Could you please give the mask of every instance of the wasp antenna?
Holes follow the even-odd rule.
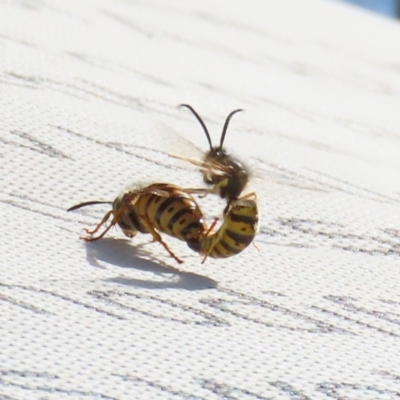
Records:
[[[245,111],[242,109],[238,109],[233,111],[227,116],[221,136],[220,143],[220,149],[222,149],[224,140],[226,135],[226,133],[230,120],[235,113]]]
[[[67,212],[72,211],[73,211],[82,207],[91,206],[89,205],[104,204],[113,204],[112,202],[108,201],[88,201],[90,202],[86,202],[70,207],[71,208],[67,209]]]
[[[184,107],[189,109],[194,115],[201,125],[206,135],[208,142],[209,142],[210,150],[212,150],[212,143],[210,135],[206,126],[204,122],[198,114],[193,108],[193,107],[187,104],[182,104],[178,107]]]

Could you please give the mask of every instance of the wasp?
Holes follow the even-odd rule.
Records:
[[[164,183],[155,183],[143,188],[137,189],[132,188],[123,193],[112,202],[108,201],[89,201],[71,207],[66,211],[72,211],[84,207],[97,204],[112,204],[112,209],[106,213],[98,225],[93,230],[83,229],[88,235],[81,238],[87,241],[95,241],[103,237],[117,223],[127,237],[132,238],[139,232],[145,234],[151,234],[154,241],[159,242],[169,254],[173,258],[179,263],[183,262],[173,253],[162,239],[160,232],[164,233],[190,244],[192,249],[199,249],[199,239],[208,230],[203,218],[203,214],[197,203],[191,194],[175,185]],[[112,217],[111,222],[98,236],[94,236],[107,222]]]
[[[217,258],[227,258],[241,253],[253,240],[257,232],[259,216],[255,193],[250,193],[240,198],[232,200],[223,215],[223,222],[217,231],[211,232],[218,220],[217,218],[207,231],[198,239],[188,241],[188,246],[205,257],[202,262],[203,264],[208,257]]]
[[[244,110],[238,109],[231,112],[226,118],[218,146],[213,146],[210,134],[204,122],[197,112],[195,111],[193,107],[187,104],[181,104],[180,107],[188,108],[194,115],[202,127],[207,139],[210,149],[205,153],[202,161],[176,156],[174,157],[186,160],[199,167],[202,174],[204,182],[213,187],[210,189],[192,189],[191,193],[216,193],[223,199],[227,199],[227,206],[224,213],[228,211],[231,201],[237,200],[249,182],[250,174],[249,169],[240,161],[229,154],[223,146],[230,120],[234,114]]]
[[[209,189],[187,189],[192,193],[200,193],[205,194],[212,193],[217,194],[223,199],[227,199],[227,204],[224,210],[222,224],[218,230],[212,231],[218,220],[217,217],[214,222],[198,241],[188,242],[190,248],[204,255],[203,264],[208,257],[217,258],[227,258],[240,253],[252,242],[257,232],[259,216],[256,194],[253,192],[240,197],[248,184],[250,177],[250,172],[244,163],[229,154],[224,147],[224,143],[231,118],[237,113],[243,111],[242,109],[233,110],[227,117],[224,124],[218,146],[213,145],[207,126],[193,107],[187,104],[181,104],[180,107],[188,108],[200,123],[206,136],[210,149],[204,153],[202,161],[180,157],[176,157],[186,160],[199,167],[205,183],[213,188]]]

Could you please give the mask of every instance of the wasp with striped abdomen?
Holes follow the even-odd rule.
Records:
[[[86,241],[94,241],[101,238],[114,226],[118,224],[125,235],[131,238],[135,236],[137,232],[151,234],[154,241],[159,242],[178,263],[183,263],[169,248],[167,244],[162,240],[160,233],[164,233],[188,243],[193,242],[193,249],[195,249],[200,237],[208,230],[203,218],[202,212],[194,198],[186,191],[175,185],[164,183],[156,183],[140,189],[129,189],[118,197],[113,202],[105,201],[90,201],[73,206],[66,211],[72,211],[86,206],[98,204],[112,204],[112,209],[108,211],[98,225],[92,230],[84,229],[89,236],[81,237]],[[93,236],[108,220],[112,217],[111,223],[97,236]]]
[[[217,194],[228,201],[223,213],[223,220],[221,226],[215,232],[213,229],[218,219],[217,217],[214,222],[198,241],[192,241],[188,243],[191,248],[204,256],[203,264],[207,257],[218,258],[227,258],[241,253],[253,240],[257,232],[259,216],[255,192],[241,196],[250,179],[250,172],[244,163],[229,154],[224,147],[224,143],[229,123],[233,115],[243,110],[240,109],[234,110],[227,117],[224,124],[218,146],[213,146],[210,134],[204,122],[197,112],[189,104],[181,104],[181,106],[189,109],[200,123],[206,136],[210,149],[204,153],[202,161],[180,157],[176,157],[186,160],[199,167],[205,183],[212,187],[208,189],[187,189],[192,193],[206,194],[211,193]]]

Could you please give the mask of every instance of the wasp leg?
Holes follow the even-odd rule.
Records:
[[[220,218],[215,218],[213,222],[209,228],[206,232],[204,237],[207,237],[211,232],[213,230],[219,219]],[[204,264],[209,255],[212,251],[214,246],[212,246],[206,254],[203,259],[201,263],[202,264]]]
[[[180,265],[184,262],[178,258],[169,248],[167,244],[163,241],[161,235],[154,229],[149,221],[145,217],[141,216],[140,216],[138,217],[142,220],[141,221],[153,238],[153,241],[158,242],[162,245],[172,258],[174,258]]]
[[[260,253],[260,249],[259,248],[255,243],[255,241],[252,242],[252,243],[255,248],[257,249],[258,253]]]
[[[92,235],[98,231],[102,225],[103,225],[107,222],[111,215],[115,215],[111,223],[99,236],[95,237],[82,237],[80,238],[86,241],[94,241],[98,240],[104,236],[111,228],[113,226],[118,222],[119,216],[112,210],[108,212],[107,212],[99,224],[91,231],[87,230],[89,229],[84,229],[84,231],[90,235]]]
[[[200,198],[204,198],[205,197],[209,194],[216,194],[219,192],[212,188],[209,189],[205,188],[184,188],[183,191],[190,194],[198,194]]]
[[[240,200],[251,199],[255,201],[257,200],[257,196],[255,192],[251,192],[241,197],[237,198],[228,199],[228,201],[223,213],[225,215],[227,214],[233,202]]]

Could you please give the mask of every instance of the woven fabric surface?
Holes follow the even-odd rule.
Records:
[[[67,1],[0,1],[0,156],[1,174],[0,207],[2,217],[0,251],[0,399],[258,399],[400,399],[400,113],[399,24],[332,1],[313,0],[247,1]],[[110,206],[98,205],[67,213],[69,206],[91,200],[113,201],[126,188],[162,181],[188,188],[204,186],[198,170],[192,164],[169,156],[173,154],[196,158],[209,147],[201,127],[188,110],[176,107],[183,102],[192,105],[204,119],[216,144],[228,113],[240,107],[246,111],[232,117],[225,141],[226,148],[248,165],[254,175],[246,192],[256,191],[260,212],[260,230],[252,247],[229,259],[202,259],[183,242],[162,236],[184,263],[179,266],[150,235],[138,235],[131,240],[113,228],[104,239],[88,244],[79,239],[82,228],[96,226]],[[223,211],[225,202],[211,195],[197,199],[209,223]]]

